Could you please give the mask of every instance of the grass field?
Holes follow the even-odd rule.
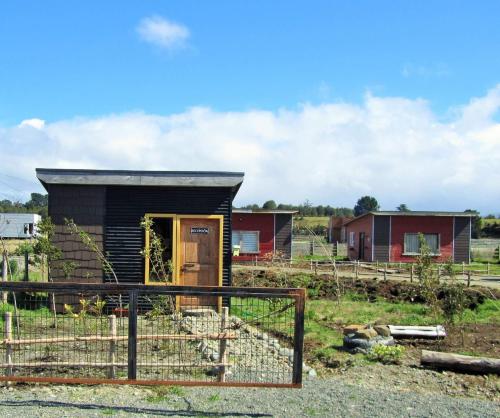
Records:
[[[307,301],[305,315],[305,334],[304,339],[306,350],[306,357],[311,361],[329,359],[329,361],[346,359],[351,355],[339,349],[343,343],[342,327],[351,324],[371,324],[428,325],[445,324],[445,319],[440,316],[435,316],[429,308],[422,304],[402,302],[389,302],[379,298],[375,303],[366,301],[360,294],[346,294],[339,303],[328,299],[311,299]],[[500,300],[488,300],[473,311],[468,308],[455,325],[476,324],[492,324],[500,327]],[[251,313],[257,317],[264,317],[270,313],[267,309],[271,306],[262,304],[260,311],[255,310]],[[282,324],[286,322],[285,314],[281,314],[281,318],[266,322],[267,327],[277,324]],[[252,320],[248,313],[232,311],[232,314],[241,315],[246,320]],[[285,329],[280,327],[274,330],[281,335]],[[292,335],[292,328],[287,331]],[[266,330],[272,332],[273,328]]]
[[[327,227],[328,225],[329,218],[328,216],[324,216],[322,217],[294,217],[293,222],[294,222],[294,226],[300,228],[311,228],[317,225],[319,225]]]

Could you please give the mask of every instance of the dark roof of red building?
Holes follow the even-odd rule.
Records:
[[[358,220],[359,219],[369,215],[380,216],[417,216],[440,217],[468,217],[475,216],[475,214],[470,212],[458,212],[436,211],[410,211],[406,212],[396,211],[371,211],[352,219],[351,219],[343,224],[346,225]]]
[[[262,209],[258,210],[244,209],[233,209],[232,213],[236,213],[245,214],[243,213],[250,214],[292,214],[298,213],[298,211],[288,210],[281,210],[277,209],[273,210]]]

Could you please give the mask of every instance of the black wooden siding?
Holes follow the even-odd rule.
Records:
[[[454,262],[464,262],[468,263],[470,259],[470,237],[471,217],[454,217],[454,252],[453,256]]]
[[[220,215],[224,215],[223,238],[223,285],[227,286],[231,285],[231,213],[232,193],[230,188],[148,187],[108,186],[106,196],[105,237],[105,249],[108,254],[120,282],[127,283],[144,283],[144,260],[140,252],[144,246],[144,231],[140,227],[140,220],[146,213]],[[113,280],[108,276],[106,280]]]
[[[389,260],[390,246],[390,216],[384,216],[373,216],[374,228],[373,244],[374,248],[373,252],[374,256],[374,261],[385,262],[391,261]]]
[[[292,214],[275,214],[275,247],[276,251],[280,251],[284,253],[287,257],[291,257],[292,251]]]
[[[49,197],[48,212],[55,226],[55,230],[53,242],[62,250],[64,261],[72,261],[77,265],[69,280],[76,282],[102,282],[102,267],[95,253],[86,247],[78,236],[71,235],[65,226],[64,218],[73,219],[76,224],[90,235],[102,250],[103,240],[105,209],[105,186],[48,185]],[[51,264],[51,278],[55,281],[63,281],[68,279],[63,273],[60,260]]]

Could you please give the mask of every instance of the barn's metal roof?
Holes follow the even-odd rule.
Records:
[[[239,189],[244,177],[244,173],[240,172],[196,171],[146,171],[124,170],[102,170],[37,168],[36,173],[37,177],[45,187],[49,184],[96,185],[161,186],[184,187],[228,187],[233,189],[235,193]]]

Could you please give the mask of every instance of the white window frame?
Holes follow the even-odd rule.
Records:
[[[238,233],[236,234],[240,234],[240,237],[239,244],[235,244],[240,246],[240,255],[247,254],[260,254],[260,231],[237,230],[236,230],[232,230],[231,242],[231,246],[235,245],[234,243],[233,245],[233,234]],[[242,244],[241,235],[243,233],[251,233],[256,235],[256,244],[257,248],[256,251],[245,251]]]
[[[414,235],[418,236],[420,234],[418,233],[404,233],[403,250],[403,255],[416,256],[421,255],[420,247],[418,252],[411,252],[407,251],[406,236],[409,235]],[[437,237],[437,252],[432,252],[432,248],[430,255],[433,256],[440,256],[441,254],[441,234],[439,233],[423,233],[421,234],[425,236],[428,235],[436,235]]]
[[[354,247],[355,243],[355,231],[350,231],[349,234],[349,247]]]

